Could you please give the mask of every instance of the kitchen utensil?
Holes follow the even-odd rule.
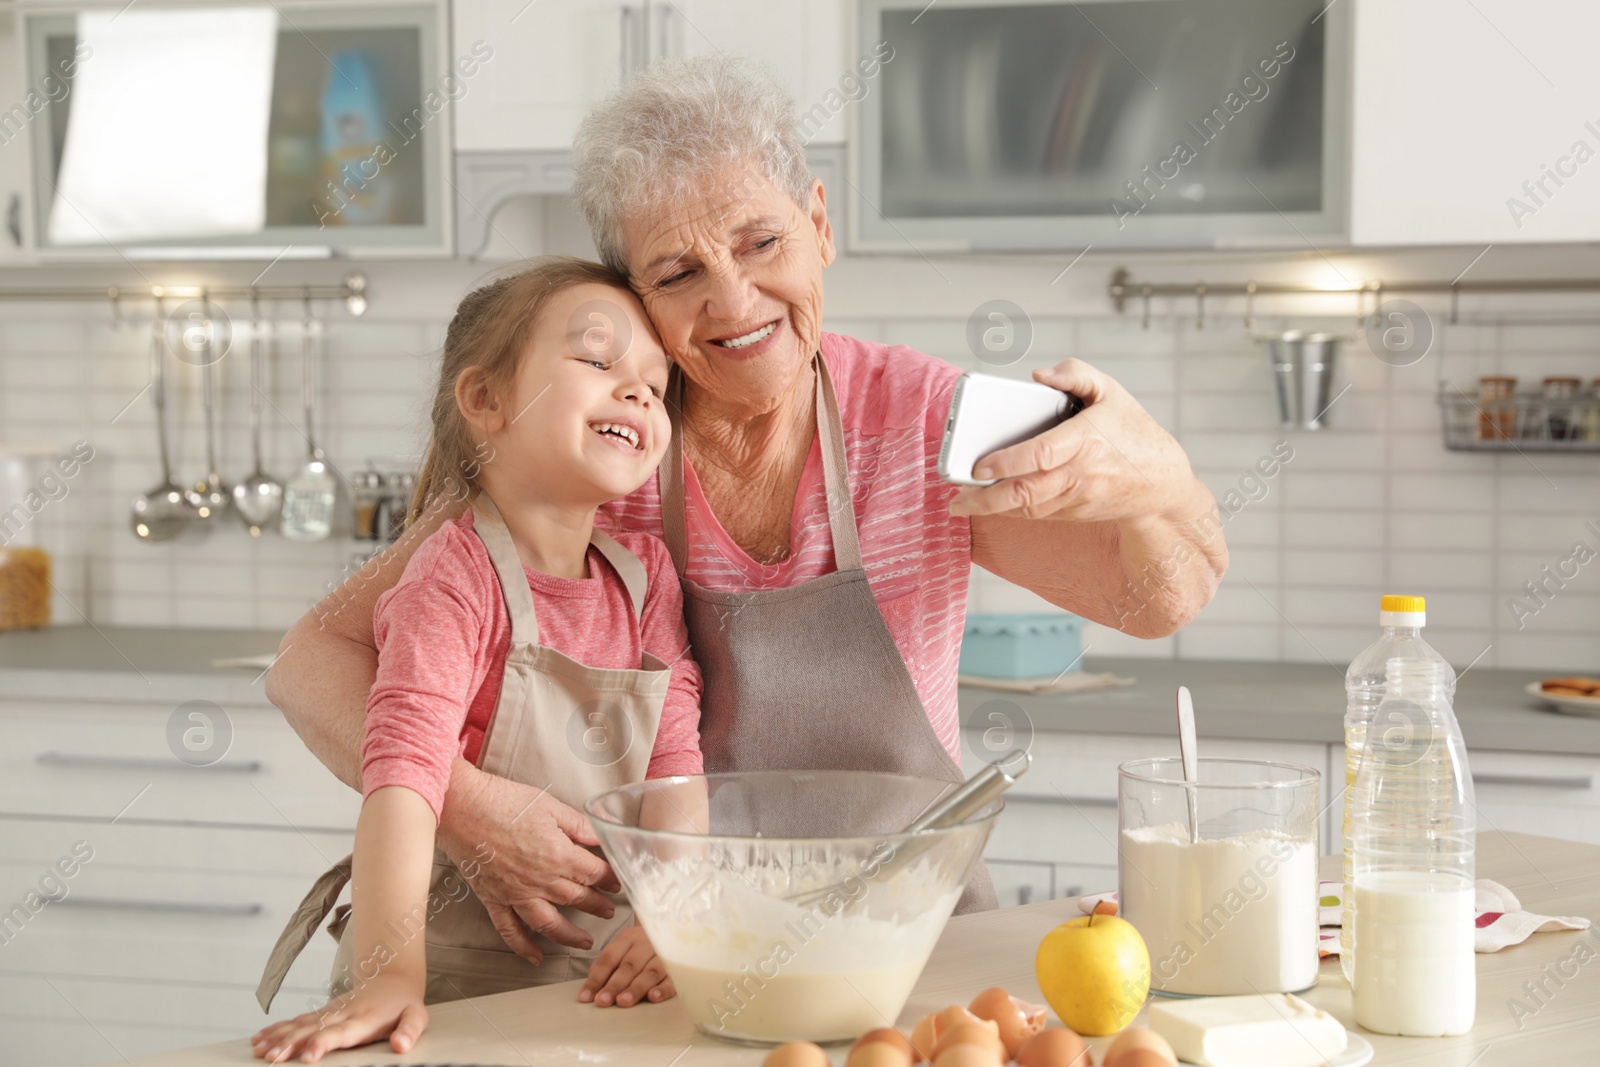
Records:
[[[131,518],[132,529],[139,539],[150,542],[158,542],[173,539],[183,532],[190,516],[183,492],[172,479],[166,417],[165,330],[162,299],[157,295],[152,335],[152,386],[163,481],[134,501]]]
[[[250,364],[251,386],[251,418],[254,464],[254,471],[232,490],[236,509],[252,535],[257,536],[278,517],[282,509],[284,490],[282,484],[264,471],[262,453],[262,404],[264,393],[262,368],[264,347],[263,336],[264,325],[260,317],[258,301],[252,296],[251,356]]]
[[[1135,926],[1151,949],[1151,990],[1165,996],[1207,996],[1259,993],[1297,993],[1316,984],[1318,974],[1319,886],[1318,876],[1319,772],[1310,767],[1275,761],[1198,758],[1193,779],[1186,775],[1180,756],[1126,761],[1118,769],[1118,870],[1119,914]],[[1205,829],[1197,842],[1191,838],[1190,819]]]
[[[216,397],[217,389],[215,359],[213,351],[213,325],[209,300],[203,296],[205,320],[201,338],[202,348],[202,393],[207,465],[207,475],[186,496],[186,501],[194,519],[207,523],[220,519],[231,507],[231,491],[221,479],[216,456]]]
[[[1531,682],[1525,688],[1526,693],[1549,703],[1562,713],[1596,718],[1600,718],[1600,696],[1583,696],[1556,694],[1543,691],[1539,682]]]
[[[1192,783],[1198,782],[1198,760],[1194,711],[1191,695],[1186,687],[1180,686],[1177,691],[1177,713],[1180,755],[1185,781]],[[1192,844],[1199,841],[1198,796],[1192,787],[1188,792],[1188,807],[1190,838]]]
[[[993,802],[963,823],[910,836],[901,829],[950,795],[950,783],[939,779],[854,771],[755,771],[653,779],[600,794],[584,807],[640,921],[680,992],[679,1002],[701,1032],[726,1040],[764,1044],[793,1040],[848,1041],[900,1014],[983,849],[1000,806]],[[786,898],[794,893],[837,883],[849,886],[837,898],[810,910]],[[906,846],[914,837],[928,843],[912,865],[884,862],[885,853]],[[728,1002],[725,981],[748,982],[759,973],[761,992]]]
[[[1022,749],[1016,749],[985,767],[938,799],[899,832],[914,837],[911,841],[896,848],[892,857],[883,863],[902,866],[914,860],[927,846],[919,835],[928,830],[941,829],[961,824],[986,807],[1014,784],[1031,766],[1031,753]],[[823,902],[830,895],[846,891],[848,887],[843,882],[786,896],[807,910]],[[1015,770],[1006,769],[1011,764],[1017,765]]]
[[[1340,343],[1346,338],[1330,333],[1310,333],[1291,329],[1279,335],[1262,338],[1273,366],[1281,425],[1285,428],[1321,429],[1331,400],[1331,389]]]
[[[315,443],[314,427],[317,362],[317,335],[310,299],[308,295],[304,299],[304,316],[302,338],[303,399],[306,423],[307,460],[301,470],[294,475],[285,487],[280,531],[287,538],[299,541],[320,541],[331,535],[337,492],[337,483],[322,452]]]

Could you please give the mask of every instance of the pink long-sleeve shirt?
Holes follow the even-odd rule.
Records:
[[[378,598],[373,621],[380,663],[368,704],[363,747],[363,795],[394,784],[422,794],[438,818],[456,755],[475,763],[498,700],[511,633],[509,616],[489,554],[474,530],[471,511],[444,526],[419,545],[398,584]],[[649,581],[642,619],[636,619],[623,581],[597,549],[588,550],[589,579],[564,579],[524,568],[533,595],[541,645],[552,647],[586,666],[638,670],[645,650],[671,666],[671,680],[647,770],[648,778],[702,773],[698,729],[701,675],[689,652],[678,577],[664,543],[649,534],[622,532],[613,536],[643,562]]]
[[[966,611],[972,545],[968,518],[948,513],[957,488],[942,481],[937,472],[939,450],[959,368],[909,348],[868,342],[824,331],[819,344],[839,397],[850,481],[864,564],[873,594],[938,737],[957,762],[961,759],[957,695],[957,668]],[[709,589],[726,592],[786,588],[835,571],[819,448],[814,438],[791,511],[790,556],[770,566],[751,559],[721,526],[690,467],[685,478],[688,577]],[[596,523],[610,530],[663,534],[658,479],[654,477],[634,493],[603,506]]]

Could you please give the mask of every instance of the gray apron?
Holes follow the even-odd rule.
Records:
[[[681,373],[669,386],[669,410],[677,414],[659,478],[665,540],[682,582],[690,646],[704,676],[700,734],[706,772],[750,770],[864,770],[960,781],[964,775],[936,735],[907,668],[878,607],[862,563],[838,404],[824,360],[816,359],[816,419],[836,567],[835,572],[782,589],[747,592],[712,592],[685,576],[687,540],[683,477]],[[979,861],[955,910],[959,913],[996,908],[997,899],[985,865]],[[804,835],[805,811],[797,811],[794,830]],[[834,807],[838,799],[818,796],[817,809]],[[910,810],[896,825],[903,825],[919,812]],[[783,828],[775,826],[763,832],[783,837]]]
[[[531,588],[508,529],[487,494],[478,495],[474,525],[494,565],[509,612],[511,638],[500,695],[476,764],[481,770],[540,789],[577,810],[597,793],[644,780],[671,678],[668,666],[646,652],[641,669],[604,669],[585,666],[540,643]],[[538,967],[511,952],[456,865],[440,851],[435,854],[426,921],[427,1003],[432,1003],[585,977],[594,958],[633,918],[624,893],[609,895],[617,907],[613,919],[604,920],[573,908],[560,908],[564,918],[593,935],[593,947],[581,952],[535,935],[545,960]],[[267,1010],[287,971],[331,910],[352,873],[349,856],[318,879],[277,940],[257,991],[258,1002]],[[590,540],[624,580],[636,619],[642,616],[647,580],[642,562],[605,533],[595,529]],[[340,943],[330,983],[334,997],[352,987],[353,945],[345,937],[351,905],[340,906],[328,930]]]

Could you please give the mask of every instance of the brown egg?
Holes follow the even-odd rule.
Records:
[[[1060,1028],[1048,1028],[1026,1040],[1015,1056],[1018,1067],[1090,1067],[1092,1060],[1089,1050],[1079,1035],[1070,1029]]]
[[[971,1044],[992,1049],[997,1061],[1009,1060],[1010,1056],[999,1036],[997,1025],[993,1021],[979,1020],[975,1021],[963,1021],[939,1032],[934,1050],[935,1061],[948,1048],[963,1044]]]
[[[987,1046],[961,1043],[949,1046],[940,1053],[934,1062],[934,1067],[1000,1067],[1002,1061],[999,1055]]]
[[[1002,988],[994,987],[979,994],[969,1005],[969,1010],[979,1018],[995,1022],[1008,1056],[1015,1056],[1027,1039],[1042,1030],[1046,1020],[1047,1010],[1044,1006],[1028,1004],[1015,998]]]
[[[1164,1063],[1168,1067],[1176,1067],[1177,1058],[1169,1043],[1160,1035],[1145,1027],[1130,1027],[1117,1036],[1108,1049],[1104,1061],[1106,1067],[1143,1067],[1143,1061],[1128,1060],[1129,1053],[1136,1051],[1148,1051],[1160,1056],[1160,1060],[1148,1060],[1149,1064],[1159,1067]]]
[[[1176,1061],[1168,1058],[1154,1048],[1134,1048],[1124,1052],[1115,1061],[1113,1067],[1175,1067]],[[1113,1062],[1108,1060],[1108,1065]]]
[[[889,1042],[871,1042],[851,1049],[845,1067],[911,1067],[912,1057],[909,1046],[902,1048]]]
[[[913,1049],[913,1061],[933,1060],[939,1037],[942,1032],[961,1022],[981,1022],[965,1008],[959,1005],[952,1005],[940,1011],[924,1016],[915,1026],[910,1038]]]
[[[827,1054],[817,1045],[807,1042],[790,1042],[773,1049],[763,1061],[762,1067],[831,1067]]]
[[[912,1062],[917,1056],[910,1040],[902,1033],[896,1029],[885,1027],[869,1031],[858,1038],[851,1048],[850,1053],[852,1057],[863,1047],[870,1044],[885,1044],[903,1052],[907,1062]]]

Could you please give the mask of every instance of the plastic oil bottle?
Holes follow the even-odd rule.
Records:
[[[1473,1027],[1476,1003],[1474,940],[1475,821],[1474,792],[1465,745],[1447,693],[1454,676],[1447,665],[1430,660],[1395,657],[1387,662],[1385,696],[1369,729],[1354,790],[1353,834],[1355,919],[1352,960],[1354,1017],[1359,1026],[1377,1033],[1418,1037],[1460,1035]]]
[[[1340,937],[1341,965],[1347,981],[1352,979],[1352,945],[1356,909],[1352,861],[1352,804],[1357,774],[1369,727],[1385,694],[1387,663],[1392,657],[1440,663],[1449,673],[1445,697],[1453,701],[1455,678],[1446,661],[1420,636],[1425,623],[1425,597],[1387,595],[1382,598],[1380,615],[1381,637],[1353,661],[1346,674],[1347,708],[1344,727],[1346,748],[1344,809],[1342,823],[1344,900]]]

